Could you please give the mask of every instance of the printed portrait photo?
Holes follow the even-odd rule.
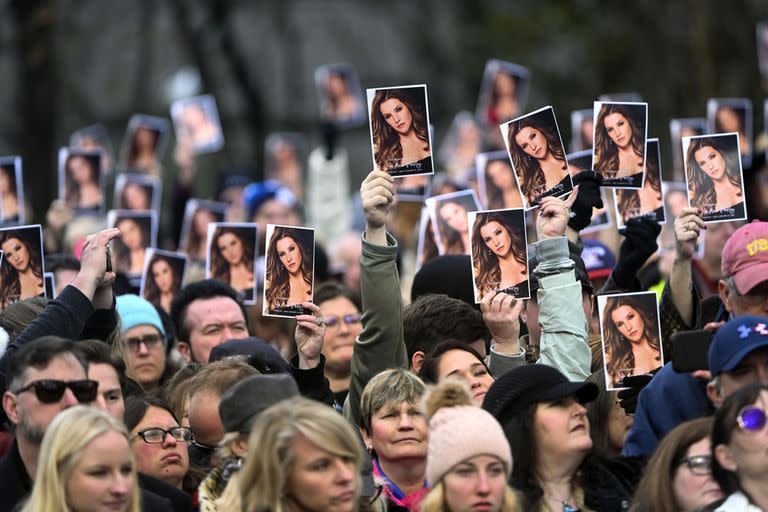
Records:
[[[312,300],[314,279],[314,230],[309,228],[267,224],[266,236],[265,270],[262,314],[269,316],[292,317],[306,312],[300,304]]]
[[[523,200],[515,174],[506,151],[496,151],[478,154],[475,159],[475,167],[481,204],[487,209],[519,208],[523,206]]]
[[[467,111],[460,111],[454,116],[448,129],[443,135],[438,154],[439,168],[449,176],[455,179],[465,179],[469,173],[474,168],[476,155],[483,150],[483,132],[474,115]]]
[[[148,175],[132,173],[121,173],[116,178],[114,192],[114,199],[113,203],[116,209],[139,211],[152,210],[159,211],[161,195],[161,181],[158,177]]]
[[[647,103],[611,102],[594,102],[593,169],[601,175],[603,186],[617,188],[642,188],[643,184],[645,164],[645,147],[647,136]]]
[[[186,253],[192,261],[201,262],[205,261],[207,257],[206,248],[206,242],[208,234],[208,224],[223,222],[229,205],[226,203],[200,199],[191,199],[187,201],[180,235],[179,250]]]
[[[362,124],[365,119],[365,114],[362,90],[355,70],[351,65],[342,63],[321,66],[316,69],[314,77],[320,103],[321,118],[326,121],[334,123],[340,128],[348,128]]]
[[[440,255],[447,254],[470,254],[468,212],[481,210],[475,191],[470,189],[434,196],[424,200],[431,218],[435,240]]]
[[[427,262],[439,256],[439,251],[435,240],[432,221],[427,207],[422,207],[419,220],[419,229],[417,245],[416,272]]]
[[[682,138],[698,136],[706,134],[707,130],[707,123],[706,118],[680,118],[670,120],[670,134],[674,169],[672,173],[672,179],[682,181],[684,174],[684,162],[682,150]]]
[[[4,157],[0,157],[0,219],[4,226],[23,224],[25,222],[24,201],[23,173],[22,160],[20,156],[8,156]]]
[[[177,140],[191,145],[194,152],[198,154],[214,152],[220,150],[224,144],[223,132],[215,99],[213,95],[204,95],[176,100],[171,105],[171,113]]]
[[[155,174],[159,174],[160,164],[167,141],[170,128],[170,122],[162,118],[138,114],[134,114],[129,121],[121,155],[122,169],[129,171],[133,170]]]
[[[739,148],[739,135],[735,133],[693,137],[686,137],[682,140],[689,206],[701,208],[703,222],[719,222],[746,219],[746,210],[744,184]]]
[[[642,189],[614,189],[614,202],[618,229],[622,231],[629,219],[637,217],[646,217],[662,225],[666,221],[661,185],[661,166],[659,144],[658,139],[648,139],[646,147],[646,167],[644,184]]]
[[[590,156],[593,145],[594,127],[594,114],[593,109],[584,109],[580,110],[572,111],[570,116],[571,122],[571,151],[572,153],[590,150]]]
[[[529,70],[522,66],[509,62],[493,59],[486,62],[481,84],[476,113],[477,118],[488,127],[493,128],[520,115],[525,107],[527,101],[529,77]]]
[[[59,197],[76,215],[87,213],[97,213],[104,207],[103,174],[101,170],[102,156],[100,151],[89,151],[75,150],[68,148],[60,148],[58,157],[58,175]]]
[[[483,297],[492,292],[503,292],[524,299],[530,298],[527,244],[524,208],[469,212],[468,219],[472,232],[470,241],[471,247],[472,274],[475,297],[475,303],[480,303]]]
[[[542,198],[548,196],[560,197],[570,192],[573,186],[566,156],[553,108],[548,106],[499,126],[520,187],[525,207],[530,208],[537,206]]]
[[[434,173],[432,154],[433,147],[429,127],[429,117],[426,85],[407,86],[373,89],[367,89],[373,160],[376,168],[387,172],[394,177]]]
[[[607,390],[621,389],[622,378],[632,376],[646,374],[664,365],[657,297],[656,292],[640,292],[623,294],[597,296]]]
[[[745,98],[710,98],[707,102],[707,130],[709,134],[737,133],[742,164],[748,168],[751,164],[753,145],[753,111],[751,99]]]
[[[117,267],[116,271],[130,277],[140,277],[144,269],[146,248],[156,247],[157,233],[157,212],[153,211],[138,212],[126,210],[110,210],[107,214],[107,223],[109,227],[117,227],[121,232],[121,236],[113,240],[112,245],[113,258]]]
[[[206,277],[223,282],[237,290],[246,304],[254,304],[256,300],[256,264],[258,257],[258,223],[209,223],[207,229],[207,244]]]
[[[9,305],[15,302],[26,299],[45,295],[44,272],[44,250],[42,240],[42,229],[40,225],[29,225],[0,229],[0,249],[2,256],[0,263],[0,308],[4,309]]]
[[[152,248],[146,250],[145,259],[145,264],[142,274],[140,290],[140,295],[154,305],[170,315],[171,304],[183,285],[185,279],[188,263],[188,257],[182,253],[166,251]]]
[[[114,150],[105,127],[102,123],[97,123],[77,130],[70,135],[69,142],[69,148],[76,150],[94,152],[101,151],[102,159],[100,167],[103,174],[109,174],[112,170],[114,163]]]
[[[592,158],[592,149],[585,150],[568,154],[567,157],[571,176],[573,177],[584,171],[591,170]],[[580,231],[580,233],[586,234],[602,230],[613,225],[608,210],[605,206],[602,208],[597,208],[593,207],[593,210],[590,224],[585,228]],[[604,190],[601,190],[601,196],[604,205],[607,205],[606,196]]]
[[[307,143],[306,138],[303,134],[296,132],[276,132],[268,135],[265,141],[265,174],[267,178],[276,180],[288,187],[297,198],[303,198],[305,190],[305,163],[307,159]]]

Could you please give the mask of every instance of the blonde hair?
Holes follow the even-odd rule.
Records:
[[[276,404],[260,414],[254,423],[248,441],[248,453],[243,468],[231,478],[223,494],[215,503],[219,510],[287,512],[283,499],[295,456],[294,445],[298,436],[302,436],[332,455],[351,459],[358,475],[356,490],[359,494],[361,487],[359,472],[362,461],[362,453],[354,431],[347,421],[332,408],[302,397],[297,397]]]
[[[133,460],[133,453],[130,449],[128,432],[123,424],[108,414],[93,407],[75,406],[57,415],[48,428],[42,443],[31,496],[24,506],[21,512],[69,512],[66,488],[72,473],[87,445],[100,436],[111,431],[116,431],[125,437],[128,449]],[[132,469],[133,484],[127,512],[140,512],[140,496],[135,464]]]
[[[442,479],[433,487],[420,503],[420,512],[442,512],[449,510],[445,495],[445,485]],[[516,492],[512,490],[510,486],[506,483],[505,487],[500,512],[521,512],[523,509],[519,498]]]

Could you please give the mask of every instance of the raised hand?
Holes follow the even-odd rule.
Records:
[[[706,225],[700,216],[701,209],[693,207],[685,207],[674,221],[674,230],[676,242],[676,258],[680,260],[691,260],[695,251],[701,230],[706,229]]]
[[[361,184],[361,194],[362,204],[366,221],[366,239],[370,242],[379,245],[387,245],[385,227],[387,215],[391,209],[395,197],[394,180],[388,173],[373,169]]]
[[[313,314],[300,315],[296,316],[296,325],[295,336],[299,358],[299,369],[308,369],[315,368],[320,363],[326,327],[318,306],[310,302],[306,302],[301,304],[305,309],[310,310]]]
[[[489,291],[481,300],[480,304],[483,318],[491,333],[495,344],[494,349],[499,353],[517,355],[520,351],[519,337],[520,327],[519,318],[524,302],[517,299],[513,296],[503,292]]]
[[[539,240],[543,240],[549,238],[564,236],[567,228],[570,216],[570,208],[577,198],[579,186],[576,186],[566,200],[560,199],[553,196],[544,197],[540,202],[540,209],[536,224],[537,235]]]

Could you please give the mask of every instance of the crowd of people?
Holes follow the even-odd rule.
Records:
[[[425,119],[411,96],[394,87],[375,93],[372,129],[375,168],[362,180],[349,225],[311,224],[319,212],[347,209],[346,191],[323,190],[331,195],[313,206],[313,176],[348,172],[332,125],[320,154],[310,154],[306,178],[252,182],[248,176],[227,175],[216,198],[192,198],[194,144],[180,131],[172,220],[148,210],[160,179],[169,188],[160,160],[168,129],[154,117],[133,119],[123,169],[146,177],[143,206],[125,207],[109,228],[104,220],[103,191],[92,184],[107,180],[92,153],[72,153],[62,166],[71,194],[52,206],[43,231],[0,230],[4,265],[0,293],[0,512],[78,511],[329,512],[374,511],[459,512],[768,511],[768,223],[760,218],[761,205],[742,201],[749,220],[712,224],[698,203],[663,211],[659,162],[646,165],[645,118],[618,103],[606,103],[598,118],[596,169],[574,171],[563,151],[552,109],[511,122],[505,137],[488,136],[489,149],[511,148],[509,163],[488,157],[461,177],[436,175],[432,180],[434,252],[412,271],[407,206],[397,193],[398,173],[432,165],[432,145]],[[625,217],[621,235],[600,236],[586,230],[603,202],[604,179],[637,178],[650,167],[657,173],[646,181],[651,206],[639,185],[634,208],[662,214]],[[527,76],[502,74],[482,112],[486,122],[504,122],[519,114],[522,98],[513,94],[527,83]],[[724,160],[709,201],[720,207],[734,168],[712,143],[689,147],[696,172],[712,177],[706,169]],[[324,111],[350,123],[361,108],[340,67],[321,76],[333,91]],[[768,172],[764,157],[755,155],[741,179],[762,184]],[[40,253],[57,287],[46,295]],[[663,213],[672,242],[659,250]],[[688,354],[678,349],[682,336],[697,337]],[[697,356],[707,364],[680,369]],[[291,309],[293,319],[268,316]],[[502,209],[526,204],[536,209]]]

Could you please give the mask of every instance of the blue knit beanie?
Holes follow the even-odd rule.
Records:
[[[121,320],[121,334],[134,327],[141,325],[150,325],[157,328],[161,334],[165,339],[165,332],[162,322],[158,313],[154,306],[148,301],[136,295],[127,294],[116,297],[116,303],[117,311]]]

